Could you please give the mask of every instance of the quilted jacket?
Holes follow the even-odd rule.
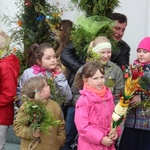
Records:
[[[78,143],[78,150],[115,150],[114,145],[107,147],[101,144],[100,144],[103,137],[108,135],[108,134],[110,131],[112,115],[114,108],[113,96],[112,95],[110,89],[107,88],[107,91],[104,97],[105,98],[101,98],[97,95],[84,88],[84,89],[80,91],[81,96],[80,97],[76,103],[75,116],[75,123],[79,134]]]

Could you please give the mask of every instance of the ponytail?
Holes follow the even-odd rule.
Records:
[[[37,63],[36,60],[36,54],[37,48],[40,46],[36,43],[32,45],[31,45],[28,50],[28,66],[30,67],[35,64]]]
[[[83,79],[82,75],[83,77],[82,73],[83,72],[79,73],[75,76],[75,85],[79,90],[83,89],[83,83],[84,85]]]

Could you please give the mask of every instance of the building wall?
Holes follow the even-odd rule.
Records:
[[[135,58],[136,60],[136,50],[137,46],[141,39],[145,37],[146,36],[150,36],[150,1],[148,0],[134,0],[130,1],[124,0],[120,0],[120,7],[119,7],[114,11],[117,12],[124,13],[128,18],[128,25],[125,32],[123,39],[124,40],[129,44],[131,48],[131,53],[130,60],[131,64]],[[5,0],[0,0],[0,15],[4,14],[2,13],[6,14],[10,16],[14,16],[15,13],[17,13],[17,9],[15,3],[16,0],[9,0],[9,2],[8,4],[8,0],[4,1]],[[64,19],[69,19],[73,21],[74,22],[76,22],[77,17],[82,14],[82,13],[75,9],[73,10],[75,11],[64,11],[64,13],[62,17]],[[59,7],[63,7],[69,9],[70,4],[69,1],[70,0],[61,1],[63,0],[57,0],[58,3],[60,4]],[[10,28],[8,27],[7,27],[2,23],[0,23],[0,29],[2,29],[6,31]],[[54,3],[55,5],[56,1],[56,0],[48,0],[51,4]]]

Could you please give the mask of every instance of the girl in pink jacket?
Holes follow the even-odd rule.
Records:
[[[116,132],[111,138],[109,135],[109,131],[110,133],[112,115],[114,108],[113,96],[109,88],[107,88],[104,84],[105,80],[104,75],[104,70],[102,66],[101,66],[99,62],[88,62],[83,68],[82,72],[77,75],[75,79],[76,81],[76,86],[77,86],[84,89],[80,91],[81,95],[76,103],[75,116],[75,123],[79,134],[78,143],[78,150],[115,150],[114,143],[114,142],[117,138],[119,133]]]

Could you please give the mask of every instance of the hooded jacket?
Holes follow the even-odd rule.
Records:
[[[105,82],[106,86],[110,88],[112,93],[114,96],[114,103],[117,104],[120,98],[120,95],[122,88],[123,90],[124,82],[122,71],[117,65],[110,61],[109,60],[105,66],[104,65],[105,73]],[[75,103],[79,97],[79,90],[75,84],[75,82],[74,82],[71,88],[72,89],[73,97],[73,102]],[[81,73],[83,68],[83,67],[84,66],[80,67],[76,74]]]
[[[55,127],[51,127],[48,134],[43,134],[42,132],[40,136],[41,140],[41,143],[39,143],[35,146],[34,150],[60,150],[61,146],[63,146],[64,143],[66,138],[65,135],[65,123],[64,121],[62,112],[60,107],[55,101],[49,100],[48,100],[46,104],[46,110],[53,114],[56,120],[60,120],[60,125]],[[28,148],[31,143],[34,139],[32,132],[28,129],[30,128],[24,124],[23,125],[23,121],[27,116],[24,111],[24,103],[19,109],[18,114],[17,112],[17,117],[14,122],[14,130],[17,136],[21,138],[21,143],[20,150],[28,150]]]
[[[23,86],[26,81],[32,77],[39,76],[44,76],[48,78],[52,78],[52,72],[49,70],[44,70],[46,69],[41,70],[34,70],[39,68],[41,68],[37,66],[39,65],[34,65],[34,67],[32,66],[29,68],[25,70],[24,71],[22,75],[21,75],[19,80],[19,84],[17,88],[17,93],[20,99],[20,97],[22,89]],[[58,88],[58,89],[61,93],[61,94],[65,96],[65,100],[68,101],[70,101],[72,98],[72,93],[69,85],[68,84],[68,83],[63,73],[58,74],[54,79],[54,83],[55,82]],[[38,71],[36,72],[34,71]]]
[[[81,96],[80,97],[76,103],[75,118],[75,123],[79,134],[78,143],[78,150],[115,150],[114,145],[107,147],[101,144],[100,144],[103,137],[108,135],[108,134],[110,131],[112,115],[114,108],[113,96],[112,95],[110,89],[107,88],[106,94],[105,94],[104,98],[101,98],[97,95],[84,88],[84,89],[80,91]]]
[[[14,96],[16,96],[17,81],[20,69],[19,61],[17,57],[13,54],[10,55],[10,56],[0,59],[0,124],[3,125],[11,125],[13,124],[14,112]]]

